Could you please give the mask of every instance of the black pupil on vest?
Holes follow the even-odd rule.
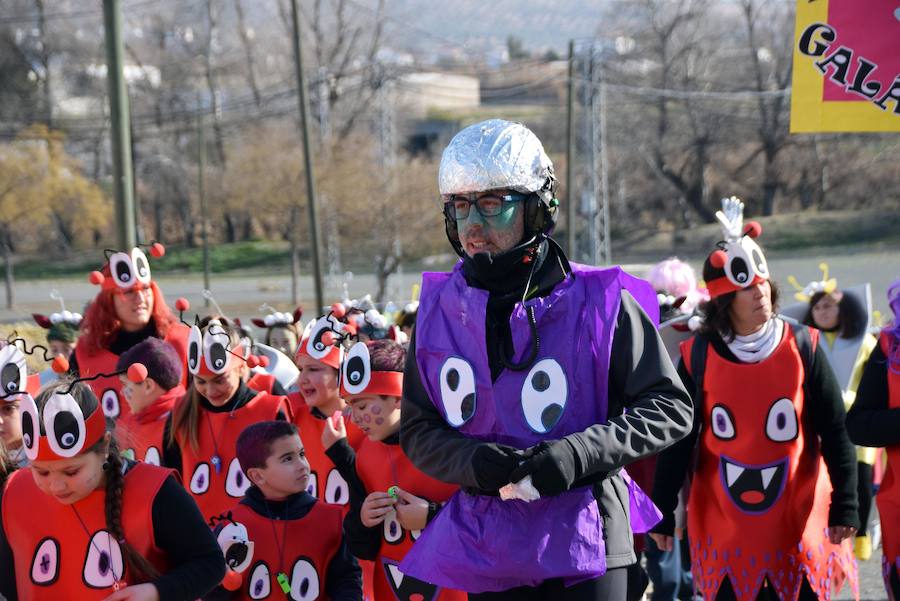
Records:
[[[303,579],[300,586],[300,592],[301,596],[305,596],[308,592],[310,585],[310,583],[309,578],[303,578]]]
[[[532,385],[535,390],[539,392],[542,392],[548,389],[550,385],[550,377],[545,371],[539,371],[533,375],[532,380]]]
[[[448,371],[446,377],[448,386],[451,391],[456,391],[459,385],[460,381],[460,375],[457,369],[453,368]]]
[[[78,423],[74,415],[67,411],[63,411],[55,415],[53,422],[54,433],[60,446],[67,450],[72,448],[77,441],[79,432]]]
[[[461,415],[463,420],[467,420],[473,415],[475,408],[475,393],[471,393],[465,396],[461,404]]]
[[[20,371],[18,367],[15,363],[6,363],[0,372],[0,380],[5,391],[10,392],[19,390],[20,382]]]
[[[221,369],[226,364],[226,349],[220,344],[212,344],[209,352],[213,365],[217,369]]]
[[[122,282],[130,282],[132,278],[131,270],[129,265],[125,261],[119,262],[116,266],[116,277]]]
[[[786,425],[786,417],[784,413],[779,413],[776,418],[776,424],[779,429],[784,429]]]
[[[554,426],[558,420],[562,412],[563,408],[561,405],[554,403],[547,406],[543,411],[541,415],[541,422],[545,429],[548,430]]]
[[[101,551],[98,563],[98,568],[101,575],[105,575],[108,571],[110,567],[110,558],[107,551]]]

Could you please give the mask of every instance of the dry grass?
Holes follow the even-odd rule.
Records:
[[[3,339],[12,338],[13,334],[26,340],[29,350],[36,344],[47,346],[46,335],[46,330],[37,325],[32,321],[22,321],[13,323],[5,324],[0,328],[0,336]],[[50,365],[43,360],[42,354],[39,349],[36,354],[26,354],[26,359],[29,373],[36,373],[42,371]]]

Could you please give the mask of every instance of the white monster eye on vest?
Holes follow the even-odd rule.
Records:
[[[88,553],[84,564],[83,577],[84,581],[89,587],[101,589],[110,587],[123,578],[124,570],[124,563],[121,549],[117,541],[106,530],[100,530],[92,537],[88,547]]]
[[[711,428],[714,435],[718,438],[724,440],[730,440],[736,437],[736,432],[733,417],[726,407],[716,404],[711,411]]]
[[[388,513],[383,522],[383,534],[385,541],[389,544],[395,545],[402,541],[404,532],[397,518],[396,512],[392,510]]]
[[[198,373],[200,364],[202,341],[202,333],[198,326],[195,325],[191,327],[188,340],[188,367],[190,372],[195,375]]]
[[[264,599],[268,597],[271,590],[270,573],[266,564],[260,561],[254,567],[251,573],[248,592],[251,599]]]
[[[110,272],[116,284],[122,288],[129,288],[134,285],[135,277],[135,271],[131,256],[123,252],[118,252],[111,255],[109,259],[109,264]]]
[[[133,248],[131,255],[131,259],[134,275],[138,281],[145,284],[149,284],[151,277],[150,269],[146,255],[140,248]]]
[[[786,442],[795,439],[798,435],[798,421],[796,411],[791,400],[786,398],[781,398],[774,402],[769,411],[766,422],[766,434],[768,438],[775,442]]]
[[[250,541],[246,527],[242,524],[235,522],[231,522],[224,526],[219,532],[217,539],[225,557],[225,562],[228,567],[236,572],[240,573],[246,570],[252,560],[254,543]]]
[[[70,458],[76,455],[81,451],[85,441],[86,431],[83,414],[75,399],[69,394],[63,394],[53,393],[43,408],[43,423],[47,441],[54,453],[62,457]]]
[[[324,500],[328,503],[339,505],[346,505],[349,501],[349,494],[348,485],[337,469],[330,469],[327,479]]]
[[[311,601],[319,598],[320,589],[319,578],[314,566],[310,560],[305,558],[300,558],[295,564],[292,570],[291,577],[291,591],[290,598],[299,601]]]
[[[560,364],[555,359],[543,359],[534,365],[526,377],[522,388],[521,401],[525,419],[531,429],[538,433],[545,433],[551,430],[559,421],[564,411],[567,402],[568,390],[567,378]]]
[[[225,485],[226,493],[230,496],[237,498],[242,498],[249,487],[251,483],[242,470],[238,459],[234,458],[229,465]]]
[[[23,439],[23,446],[27,456],[32,462],[36,459],[38,452],[39,429],[38,412],[36,405],[32,397],[26,393],[20,398],[20,412],[22,425]]]
[[[57,579],[59,572],[59,544],[53,538],[46,538],[39,544],[34,556],[31,571],[31,578],[34,583],[39,584],[49,584],[53,582]]]
[[[209,489],[210,483],[210,471],[209,464],[205,463],[199,463],[191,477],[189,487],[192,493],[197,494],[204,494]]]
[[[741,245],[746,255],[750,259],[750,263],[755,273],[764,279],[769,277],[768,266],[765,258],[761,249],[754,239],[747,237],[742,238]]]
[[[370,382],[371,376],[371,360],[369,351],[367,345],[362,342],[358,342],[351,348],[343,364],[343,386],[349,394],[359,394],[363,392]]]
[[[108,417],[114,419],[118,417],[120,413],[120,404],[118,392],[115,389],[109,388],[103,391],[100,401],[103,412]]]
[[[441,369],[439,377],[442,403],[444,407],[447,421],[454,427],[459,427],[466,423],[475,413],[476,405],[476,386],[474,372],[470,364],[461,358],[455,357],[450,357],[445,362]]]

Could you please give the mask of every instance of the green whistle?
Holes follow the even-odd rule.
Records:
[[[395,485],[396,486],[392,486],[388,489],[387,494],[395,500],[397,500],[399,495],[399,487]]]
[[[286,595],[291,592],[291,588],[290,583],[288,578],[284,572],[279,572],[276,577],[277,581],[279,584],[282,590]]]

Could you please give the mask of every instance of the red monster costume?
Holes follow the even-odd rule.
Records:
[[[163,440],[166,422],[175,404],[185,396],[186,392],[184,387],[180,384],[158,398],[154,403],[137,414],[130,414],[125,417],[120,417],[115,433],[119,447],[125,453],[130,452],[133,459],[155,465],[160,465],[164,444]]]
[[[349,502],[349,491],[347,483],[327,456],[321,442],[321,438],[325,425],[324,420],[316,417],[299,392],[287,395],[293,410],[294,422],[298,429],[311,470],[308,491],[315,497],[328,503],[346,506]],[[322,337],[327,332],[335,333],[334,327],[346,326],[327,316],[309,324],[304,332],[295,356],[308,355],[322,363],[337,370],[341,370],[342,352],[339,347],[321,343]],[[366,435],[353,424],[348,416],[344,416],[348,441],[352,448],[357,449]]]
[[[233,412],[214,413],[200,409],[197,423],[198,445],[196,451],[187,440],[177,439],[182,454],[182,471],[187,488],[197,503],[203,516],[207,519],[221,514],[234,505],[236,499],[241,499],[251,483],[246,477],[235,454],[236,442],[239,435],[247,426],[258,422],[275,420],[280,412],[291,417],[291,411],[285,397],[259,393],[250,401]]]
[[[101,286],[101,290],[111,290],[118,294],[137,289],[151,288],[157,290],[151,280],[151,275],[147,258],[143,251],[136,247],[130,253],[122,252],[115,252],[108,256],[108,263],[102,271],[91,272],[89,279],[91,283]],[[87,382],[99,400],[106,415],[114,419],[125,418],[130,414],[130,408],[121,393],[121,385],[117,376],[96,378]],[[86,379],[101,374],[114,372],[119,356],[105,349],[90,353],[81,343],[74,349],[80,376]],[[164,339],[174,347],[184,362],[187,358],[187,341],[189,330],[184,324],[172,323]],[[164,256],[165,250],[161,244],[156,243],[151,246],[151,256],[158,258]],[[163,300],[154,293],[154,303],[159,303]],[[186,385],[186,374],[181,383]]]
[[[388,491],[395,485],[415,496],[434,502],[445,502],[458,490],[458,486],[445,483],[432,478],[416,468],[397,444],[388,444],[365,437],[356,452],[356,468],[358,476],[367,492]],[[375,563],[373,584],[375,601],[465,601],[467,593],[443,588],[405,575],[400,571],[399,566],[421,531],[407,531],[402,528],[395,513],[391,512],[382,523],[382,541]],[[402,397],[403,372],[373,371],[367,344],[358,341],[349,350],[341,368],[341,391],[343,396],[363,394]]]
[[[349,492],[347,483],[327,456],[320,440],[325,426],[325,420],[315,416],[305,403],[300,393],[293,393],[287,396],[293,409],[294,422],[298,429],[310,467],[310,477],[308,491],[317,498],[328,503],[346,506],[349,502]],[[352,448],[357,449],[365,438],[364,434],[345,414],[344,419],[348,442]]]
[[[11,476],[4,495],[3,510],[3,525],[11,548],[17,550],[15,565],[17,591],[20,599],[103,599],[112,594],[115,584],[132,584],[118,543],[105,528],[105,491],[101,488],[70,507],[57,501],[37,488],[30,470],[20,470]],[[155,497],[165,480],[175,472],[146,464],[136,464],[125,474],[122,507],[122,527],[127,542],[163,574],[167,568],[165,558],[153,539],[152,507]],[[28,515],[40,516],[39,528],[34,521],[21,518]]]
[[[131,584],[119,542],[106,530],[105,507],[106,491],[102,488],[93,491],[86,497],[70,505],[61,503],[39,490],[30,470],[20,470],[10,477],[4,495],[2,513],[4,532],[13,551],[18,595],[24,599],[48,598],[57,599],[104,599],[124,584]],[[50,461],[71,458],[88,452],[106,433],[104,412],[98,406],[86,417],[68,389],[51,394],[40,412],[31,395],[23,393],[21,397],[23,447],[29,461]],[[153,502],[164,482],[173,472],[153,466],[137,464],[125,474],[122,495],[122,528],[125,540],[162,573],[167,569],[165,558],[153,539]]]
[[[857,590],[855,563],[851,547],[829,544],[826,533],[831,487],[825,466],[818,451],[816,435],[804,417],[804,365],[792,328],[786,327],[782,342],[769,357],[758,363],[736,363],[723,358],[709,345],[703,378],[702,423],[707,426],[700,431],[698,463],[688,505],[688,522],[695,586],[705,599],[714,599],[725,577],[729,579],[738,600],[754,600],[766,579],[783,601],[796,600],[804,578],[820,598],[829,599],[833,590],[838,590],[846,577]],[[681,344],[683,364],[690,366],[694,338]],[[810,331],[814,349],[818,331]]]
[[[256,422],[276,420],[280,412],[290,420],[293,415],[286,397],[260,392],[245,404],[230,412],[212,412],[198,408],[197,433],[198,443],[196,448],[180,435],[175,434],[182,458],[182,471],[189,490],[207,520],[221,514],[234,505],[235,499],[241,499],[251,483],[246,477],[235,454],[236,441],[243,429]],[[233,360],[253,362],[253,356],[245,356],[243,347],[238,354],[229,348],[230,338],[219,319],[211,319],[203,332],[196,324],[189,330],[187,367],[191,374],[209,378],[226,373]]]
[[[876,500],[882,525],[883,573],[890,596],[889,580],[891,567],[900,575],[900,445],[893,445],[885,449],[888,457],[887,466]],[[889,358],[887,368],[889,398],[888,403],[890,409],[900,409],[900,373],[892,370]],[[886,332],[882,332],[879,342],[886,358],[891,356],[891,340]]]
[[[424,601],[463,601],[468,598],[465,592],[449,590],[406,576],[399,570],[398,566],[419,536],[420,531],[405,531],[397,520],[395,514],[391,514],[383,523],[382,545],[375,563],[374,589],[376,601],[410,601],[416,599]],[[412,494],[430,501],[441,502],[448,500],[458,487],[435,480],[417,469],[403,453],[399,446],[373,441],[366,438],[359,447],[357,454],[357,471],[368,492],[385,491],[395,485]]]
[[[236,525],[245,527],[249,540],[253,542],[253,556],[249,565],[243,572],[243,581],[239,590],[235,594],[234,599],[251,599],[284,598],[276,575],[283,572],[288,579],[291,589],[289,598],[304,601],[324,598],[328,566],[339,550],[341,545],[343,512],[341,508],[317,501],[303,518],[294,520],[273,520],[260,515],[246,505],[238,504],[231,512],[231,519]]]

